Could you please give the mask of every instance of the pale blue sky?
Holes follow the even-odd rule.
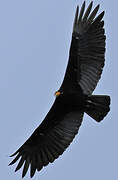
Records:
[[[50,108],[54,100],[54,93],[59,87],[62,81],[67,63],[73,22],[75,11],[77,4],[82,4],[83,0],[63,0],[58,1],[52,0],[45,0],[41,1],[37,0],[5,0],[0,2],[0,120],[1,124],[0,129],[0,140],[1,144],[0,149],[0,179],[19,180],[21,179],[21,170],[15,174],[14,171],[16,165],[8,167],[10,160],[9,155],[15,151],[30,136],[34,130],[41,122]],[[94,6],[100,3],[101,5],[100,11],[105,10],[105,18],[104,16],[107,40],[106,63],[102,77],[94,93],[97,94],[107,94],[111,96],[112,100],[111,110],[107,117],[99,124],[86,115],[82,125],[78,134],[71,145],[61,157],[52,164],[48,166],[34,176],[33,180],[55,180],[66,179],[70,180],[74,179],[83,180],[118,180],[118,133],[117,104],[118,98],[117,91],[118,87],[117,82],[118,75],[117,74],[118,60],[117,56],[118,50],[117,44],[118,34],[118,19],[117,15],[118,11],[118,2],[109,0],[94,0]],[[27,175],[24,179],[29,179],[29,171]],[[91,1],[86,1],[87,5]]]

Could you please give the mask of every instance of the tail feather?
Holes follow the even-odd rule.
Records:
[[[104,119],[104,118],[107,114],[109,112],[110,108],[109,105],[110,107],[110,97],[105,95],[91,95],[93,96],[89,96],[86,102],[86,107],[85,112],[95,120],[98,122],[99,122]]]

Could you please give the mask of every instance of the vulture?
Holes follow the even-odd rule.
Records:
[[[17,160],[19,160],[15,171],[17,171],[23,166],[22,177],[26,176],[25,175],[30,167],[30,177],[33,177],[36,171],[40,171],[44,167],[51,163],[56,159],[63,153],[73,140],[79,129],[83,120],[84,113],[86,113],[97,122],[101,122],[110,110],[110,97],[106,95],[94,95],[92,94],[101,76],[103,69],[105,61],[105,42],[106,38],[105,34],[103,17],[104,15],[104,11],[97,15],[99,8],[98,4],[92,11],[93,2],[90,2],[85,11],[85,0],[81,7],[77,6],[74,21],[72,34],[72,38],[69,53],[69,57],[67,66],[64,78],[59,90],[55,91],[55,100],[51,108],[44,119],[41,123],[25,143],[14,153],[10,157],[16,156],[9,165],[15,164]]]

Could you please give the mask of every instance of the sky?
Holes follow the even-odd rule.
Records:
[[[0,166],[1,172],[0,179],[21,180],[21,173],[22,169],[16,173],[14,172],[16,164],[9,167],[8,165],[12,159],[9,156],[22,145],[44,118],[54,101],[54,93],[60,86],[63,79],[68,60],[68,56],[71,39],[72,27],[76,6],[82,4],[83,0],[63,0],[65,1],[45,0],[41,1],[37,0],[5,0],[0,2],[0,125]],[[117,56],[117,31],[118,33],[117,12],[118,2],[116,1],[94,0],[94,8],[97,4],[101,4],[100,11],[105,10],[105,27],[107,39],[106,44],[106,62],[102,76],[102,77],[94,93],[95,94],[105,94],[111,96],[111,111],[101,123],[97,123],[85,114],[82,125],[78,134],[70,146],[59,159],[58,159],[52,164],[50,164],[39,173],[37,172],[33,178],[35,180],[41,179],[42,180],[55,180],[66,179],[70,180],[74,179],[83,180],[112,180],[118,180],[118,140],[117,142],[118,134],[117,103],[118,99],[117,92],[118,87],[117,80],[117,69],[118,65]],[[29,171],[24,179],[29,179]],[[86,4],[91,2],[86,0]]]

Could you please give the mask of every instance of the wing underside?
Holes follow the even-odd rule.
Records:
[[[14,164],[18,159],[19,161],[15,171],[19,170],[23,165],[23,169],[22,176],[23,178],[26,174],[29,167],[30,165],[30,176],[33,177],[33,174],[34,176],[36,170],[39,171],[45,166],[51,163],[61,155],[66,149],[70,144],[77,133],[81,124],[83,116],[83,112],[70,112],[64,116],[63,120],[52,128],[50,128],[50,130],[45,133],[40,133],[41,131],[40,126],[36,129],[32,135],[12,156],[16,155],[15,159],[10,163],[10,165]],[[40,132],[39,130],[40,128]]]
[[[96,86],[101,76],[104,65],[105,57],[105,40],[106,38],[104,28],[104,22],[102,19],[104,15],[104,12],[100,13],[97,17],[97,13],[99,9],[99,5],[97,6],[92,10],[93,2],[91,2],[86,10],[85,9],[85,2],[84,2],[79,12],[79,7],[77,6],[73,28],[72,39],[70,48],[69,59],[65,75],[64,80],[60,89],[65,89],[68,85],[68,89],[70,89],[73,85],[74,84],[78,84],[81,88],[84,94],[91,95]]]
[[[86,11],[85,10],[85,3],[84,1],[79,14],[79,7],[77,7],[74,24],[73,30],[73,34],[77,39],[78,37],[78,54],[77,58],[78,64],[78,71],[79,71],[77,75],[78,77],[78,82],[82,89],[85,95],[86,94],[91,94],[95,88],[101,76],[102,71],[104,66],[105,56],[105,40],[106,38],[103,26],[104,26],[104,21],[102,21],[103,15],[104,17],[104,12],[103,12],[96,17],[96,15],[99,9],[99,5],[92,11],[91,11],[93,3],[93,2],[90,3]]]

